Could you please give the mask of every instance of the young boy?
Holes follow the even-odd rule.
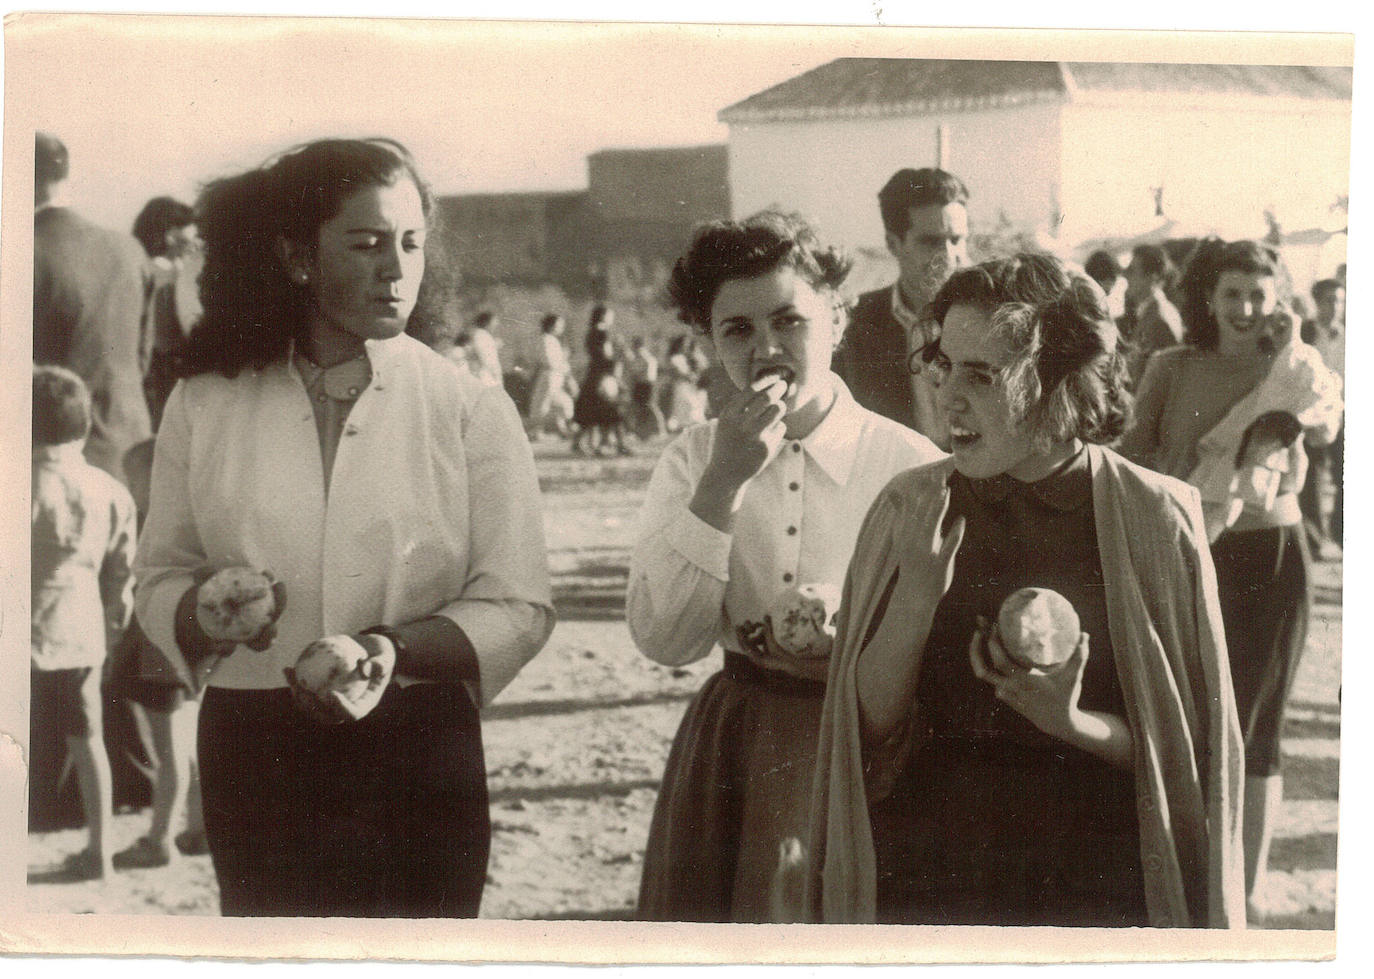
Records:
[[[82,452],[92,424],[89,390],[74,372],[55,366],[35,366],[33,370],[31,702],[56,710],[68,752],[75,767],[90,840],[86,848],[68,857],[61,870],[74,879],[100,879],[112,870],[105,836],[111,809],[111,772],[102,737],[101,678],[106,652],[120,636],[132,610],[132,569],[136,531],[134,503],[128,491],[113,478],[85,461]]]

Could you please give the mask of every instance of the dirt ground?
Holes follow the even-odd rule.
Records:
[[[562,443],[547,441],[535,446],[546,504],[546,528],[560,621],[548,645],[484,714],[484,727],[494,832],[482,917],[502,919],[616,919],[629,917],[635,898],[651,811],[669,746],[690,696],[719,665],[719,653],[687,668],[662,668],[636,653],[623,621],[624,584],[635,511],[656,454],[654,445],[625,460],[571,457]],[[1342,571],[1339,561],[1316,565],[1318,604],[1284,732],[1286,792],[1270,863],[1269,911],[1258,927],[1333,929],[1336,886]],[[208,857],[179,858],[166,868],[118,873],[108,881],[82,884],[42,882],[46,871],[83,843],[83,831],[68,830],[29,836],[29,908],[37,912],[217,915],[217,893]],[[116,814],[112,834],[116,849],[131,843],[147,826],[147,811]]]

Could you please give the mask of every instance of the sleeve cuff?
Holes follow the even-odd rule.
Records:
[[[729,558],[732,542],[731,535],[714,528],[684,508],[681,514],[667,530],[667,542],[691,564],[720,581],[727,581],[729,577]]]

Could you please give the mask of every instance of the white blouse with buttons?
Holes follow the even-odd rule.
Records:
[[[877,494],[895,474],[943,455],[925,436],[860,407],[839,379],[834,378],[838,399],[824,420],[803,440],[786,440],[748,487],[730,535],[711,527],[690,512],[689,503],[709,460],[715,421],[688,429],[664,450],[648,488],[631,561],[627,598],[627,618],[634,641],[645,656],[668,665],[688,664],[707,655],[716,644],[738,651],[735,627],[747,621],[759,621],[778,593],[792,586],[819,583],[842,585],[860,525]]]

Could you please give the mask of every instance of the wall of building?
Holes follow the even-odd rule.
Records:
[[[689,225],[701,221],[727,217],[730,213],[728,161],[727,148],[723,145],[605,150],[588,156],[588,200],[597,218],[607,223],[624,222]]]
[[[560,241],[560,226],[575,221],[584,208],[584,195],[580,193],[513,193],[451,196],[440,198],[438,230],[443,236],[447,254],[464,279],[476,282],[499,281],[539,282],[549,278],[551,264],[563,261],[566,243]]]
[[[1060,172],[1059,104],[1039,103],[1012,108],[888,118],[793,121],[731,124],[729,142],[732,213],[744,215],[774,204],[802,211],[818,223],[825,235],[850,247],[883,248],[883,232],[875,196],[891,174],[902,167],[936,166],[940,127],[947,131],[947,167],[963,179],[971,191],[970,216],[976,227],[991,228],[1003,213],[1015,226],[1049,227],[1057,210]]]

